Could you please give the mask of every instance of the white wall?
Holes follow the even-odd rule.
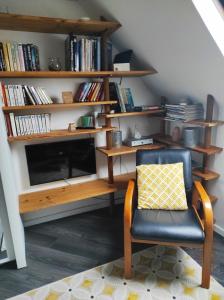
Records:
[[[60,1],[51,0],[43,1],[6,1],[0,0],[0,11],[6,11],[6,5],[9,12],[14,13],[69,18],[79,18],[88,15],[81,6],[79,2],[66,0]],[[38,45],[40,53],[40,61],[42,69],[47,69],[48,58],[52,56],[58,56],[63,64],[64,64],[64,45],[65,35],[34,33],[8,31],[0,30],[0,41],[9,40],[21,42],[29,42]],[[27,165],[24,146],[29,143],[40,143],[36,142],[15,143],[11,145],[13,163],[16,179],[16,183],[19,193],[36,190],[44,189],[57,186],[65,185],[67,184],[63,181],[39,185],[31,187],[29,181]],[[61,102],[61,91],[71,91],[75,92],[79,83],[86,79],[4,79],[6,84],[28,84],[36,86],[43,86],[51,97],[55,98],[57,102]],[[150,91],[147,85],[143,82],[141,78],[131,78],[122,80],[123,85],[127,87],[131,87],[136,105],[147,104],[151,103],[154,104],[157,102],[156,98]],[[44,221],[75,212],[80,210],[80,204],[74,203],[73,204],[46,210],[38,213],[28,214],[24,217],[25,224],[31,224],[38,221]],[[123,138],[125,138],[129,129],[134,129],[135,124],[140,132],[144,135],[155,132],[155,124],[152,124],[147,117],[137,117],[129,119],[121,119],[119,124],[117,120],[112,121],[114,126],[120,126],[123,133]],[[58,129],[67,128],[68,123],[76,121],[81,114],[91,111],[91,108],[81,108],[77,110],[68,110],[62,111],[52,110],[52,129]],[[135,167],[135,159],[134,154],[126,157],[122,157],[121,162],[118,158],[114,160],[114,173],[117,174],[133,171]],[[73,183],[93,179],[97,177],[107,177],[107,169],[106,158],[101,154],[97,152],[97,175],[68,180]],[[97,147],[106,145],[105,137],[105,133],[96,134],[95,142]],[[86,211],[90,205],[87,201],[82,201]],[[92,203],[97,204],[97,200]]]
[[[152,64],[154,68],[158,71],[157,75],[145,79],[146,84],[155,94],[168,96],[170,100],[176,101],[181,97],[188,97],[194,100],[205,102],[207,93],[211,94],[215,97],[216,103],[216,117],[224,121],[224,105],[223,101],[224,91],[224,86],[223,82],[224,74],[224,58],[190,0],[171,0],[167,1],[161,0],[141,0],[137,1],[133,0],[115,0],[111,1],[97,0],[94,1],[94,8],[91,4],[92,0],[83,0],[79,2],[87,10],[91,7],[90,13],[95,17],[102,15],[119,20],[123,26],[114,36],[114,42],[119,49],[132,48],[139,59],[147,65]],[[215,206],[215,210],[216,224],[224,231],[224,220],[223,216],[224,210],[224,178],[223,174],[224,164],[224,151],[220,154],[216,155],[211,164],[211,168],[221,174],[220,179],[210,184],[212,193],[218,196],[219,200]],[[223,132],[224,128],[220,127],[213,134],[214,143],[220,147],[224,146]]]

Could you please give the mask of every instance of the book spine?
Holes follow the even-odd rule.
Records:
[[[20,126],[19,117],[17,116],[15,116],[15,123],[17,131],[17,135],[20,136],[21,135],[21,131]]]
[[[13,61],[11,49],[11,43],[9,42],[7,42],[7,47],[8,55],[9,59],[10,71],[15,71],[13,65]]]
[[[4,58],[3,44],[4,43],[0,42],[0,51],[1,63],[1,67],[2,71],[6,71],[5,56]]]
[[[25,66],[25,71],[29,71],[28,57],[27,46],[26,44],[22,44],[23,54]]]
[[[22,44],[18,44],[18,53],[20,65],[21,71],[25,71],[25,66],[23,52]]]
[[[29,44],[25,45],[27,46],[28,62],[29,71],[32,71],[32,63],[31,48],[31,44]]]
[[[15,123],[14,113],[9,113],[10,119],[10,121],[12,129],[13,136],[17,136],[16,124]]]
[[[35,56],[35,65],[36,71],[40,71],[40,63],[39,54],[39,50],[37,46],[35,45],[33,45],[34,52]]]
[[[8,106],[8,100],[6,94],[5,88],[5,84],[2,82],[0,82],[0,86],[2,98],[4,105],[4,106]]]
[[[32,71],[36,71],[36,62],[35,55],[36,57],[34,45],[31,45],[30,49],[31,47],[31,61]]]
[[[13,136],[12,128],[11,125],[10,118],[9,114],[5,114],[5,118],[6,122],[7,132],[8,136]]]
[[[10,71],[9,59],[8,54],[7,43],[5,42],[2,43],[3,47],[4,59],[5,59],[6,71]]]
[[[29,100],[32,105],[36,105],[35,100],[30,92],[28,88],[28,86],[24,85],[24,88],[27,96]]]

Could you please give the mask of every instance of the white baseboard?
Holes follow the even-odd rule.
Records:
[[[223,237],[224,237],[224,228],[216,224],[214,224],[214,231]]]

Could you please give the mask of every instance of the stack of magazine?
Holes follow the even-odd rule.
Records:
[[[204,114],[204,111],[203,106],[201,103],[195,104],[188,104],[183,103],[179,104],[167,104],[165,105],[166,111],[166,115],[165,119],[171,121],[188,121],[198,119],[202,119]]]

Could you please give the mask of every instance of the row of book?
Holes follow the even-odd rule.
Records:
[[[45,114],[47,113],[41,114],[17,116],[15,116],[14,113],[10,113],[5,115],[5,117],[7,129],[8,136],[19,136],[36,134],[41,133],[45,133],[50,132],[50,114]]]
[[[121,85],[115,82],[110,82],[109,85],[110,99],[113,100],[117,100],[118,102],[118,103],[114,105],[110,108],[116,112],[128,112],[133,111],[134,107],[134,102],[131,90],[130,88],[121,87]]]
[[[92,102],[99,101],[103,100],[104,94],[104,90],[103,83],[101,82],[94,82],[88,83],[90,82],[85,82],[80,84],[79,88],[78,88],[74,98],[76,102]]]
[[[39,55],[39,51],[37,46],[32,44],[25,44],[14,42],[0,42],[0,71],[39,71],[40,69]]]
[[[84,37],[75,35],[72,33],[68,35],[65,41],[65,58],[66,70],[71,71],[97,71],[101,70],[101,37]]]
[[[2,82],[0,82],[0,102],[4,106],[18,106],[33,105],[52,104],[53,102],[52,100],[46,92],[44,88],[40,87],[36,87],[24,85],[6,85]]]
[[[204,114],[204,111],[203,106],[201,103],[195,104],[191,104],[182,103],[178,104],[166,104],[165,107],[166,111],[166,115],[165,119],[171,121],[188,121],[198,119],[202,119]]]

